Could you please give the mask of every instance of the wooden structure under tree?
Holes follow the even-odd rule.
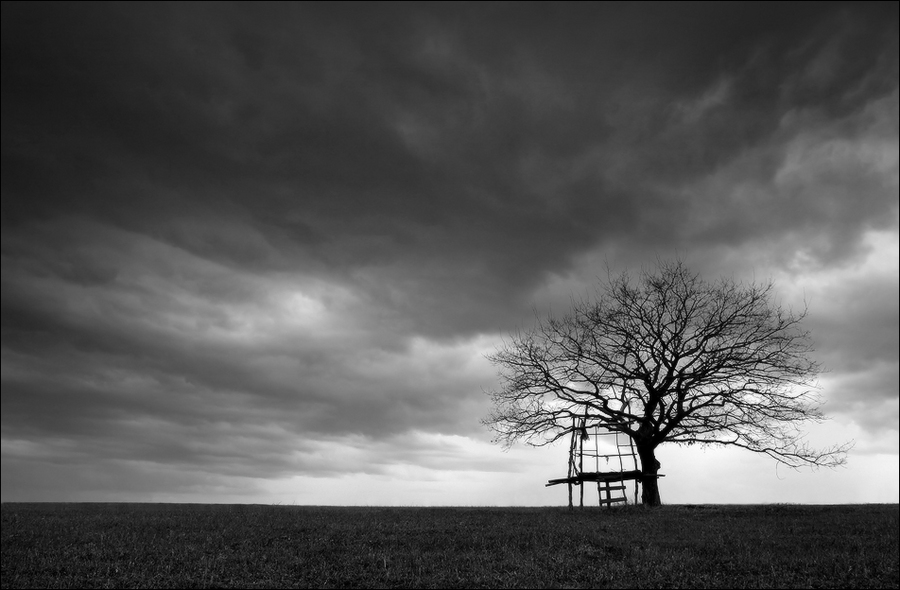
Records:
[[[644,477],[640,467],[633,441],[627,434],[605,428],[601,422],[590,424],[586,418],[573,419],[569,455],[568,476],[564,478],[552,479],[545,486],[551,486],[566,483],[568,487],[569,507],[573,509],[573,486],[578,486],[580,490],[579,506],[584,507],[584,483],[589,482],[597,482],[599,506],[608,507],[619,503],[628,504],[626,482],[633,481],[634,491],[634,503],[638,504],[638,487]],[[608,444],[601,446],[601,439]]]

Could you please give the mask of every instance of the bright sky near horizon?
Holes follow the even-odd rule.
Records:
[[[810,440],[822,446],[856,440],[845,469],[794,472],[742,450],[660,447],[663,503],[898,502],[898,463],[898,242],[898,96],[898,3],[75,3],[2,3],[2,500],[404,505],[563,505],[565,486],[545,488],[546,480],[565,475],[567,446],[499,448],[482,424],[498,375],[485,358],[507,334],[590,294],[607,271],[634,270],[675,254],[707,279],[774,280],[782,304],[807,308],[829,422],[810,427]]]

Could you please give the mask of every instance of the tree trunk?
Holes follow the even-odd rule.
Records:
[[[658,483],[658,472],[661,464],[655,459],[655,447],[637,444],[637,449],[641,462],[642,477],[641,481],[642,485],[642,504],[646,507],[655,507],[661,505]]]

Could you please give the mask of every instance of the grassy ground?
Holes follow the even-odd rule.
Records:
[[[623,506],[612,510],[549,508],[349,508],[233,505],[122,504],[2,504],[2,587],[80,588],[85,587],[410,587],[562,588],[573,587],[648,588],[670,587],[726,588],[898,588],[898,518],[898,505],[807,506],[803,505],[714,506],[667,506],[654,510]]]

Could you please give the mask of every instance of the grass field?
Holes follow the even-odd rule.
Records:
[[[724,588],[899,588],[898,505],[842,505],[666,506],[653,510],[625,506],[611,510],[550,508],[385,508],[156,504],[2,504],[2,588],[163,587],[402,587],[566,588],[573,587],[646,588],[675,587]]]

